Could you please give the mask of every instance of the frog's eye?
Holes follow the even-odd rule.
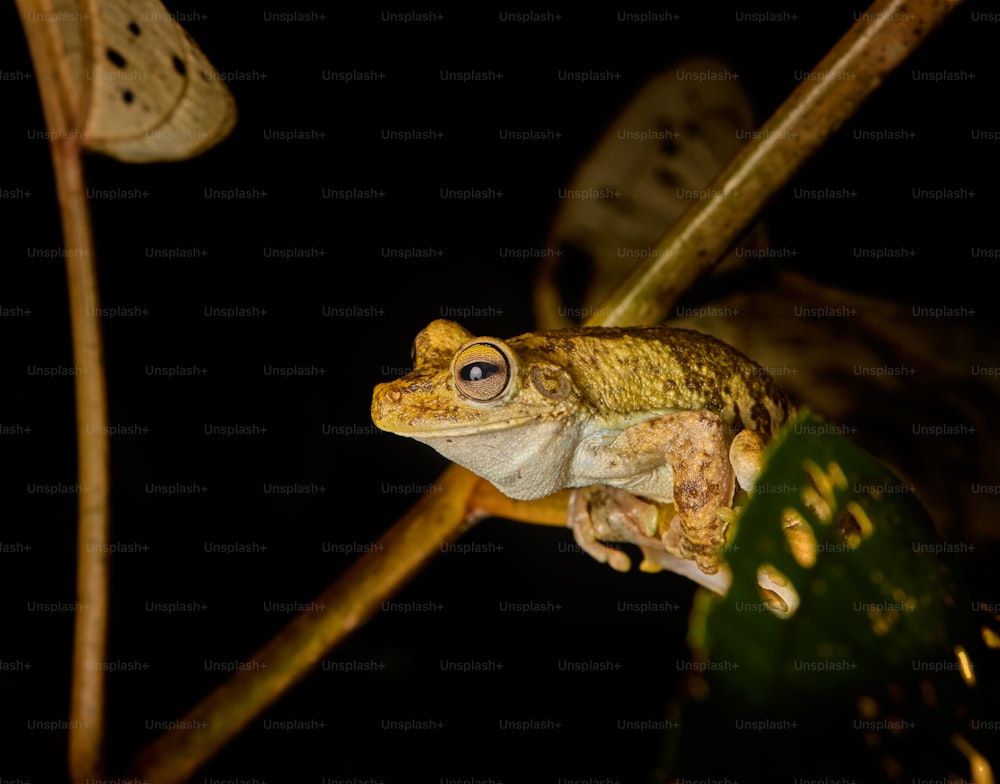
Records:
[[[474,400],[483,402],[495,399],[507,389],[512,375],[510,362],[505,354],[495,345],[488,343],[473,343],[460,350],[455,359],[453,372],[455,383],[460,392]]]

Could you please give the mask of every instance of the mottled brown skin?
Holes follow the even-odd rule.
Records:
[[[592,327],[526,334],[506,342],[526,361],[543,361],[554,356],[565,357],[564,367],[582,397],[598,411],[631,412],[661,410],[708,410],[716,412],[735,434],[747,426],[772,436],[791,411],[789,402],[770,376],[748,358],[715,338],[695,331],[661,327],[603,328]]]
[[[582,328],[525,334],[505,341],[475,336],[453,322],[439,319],[420,332],[414,342],[415,368],[408,376],[375,387],[372,406],[373,421],[381,428],[422,441],[495,484],[503,492],[517,499],[538,498],[563,488],[602,484],[675,506],[681,527],[663,541],[678,558],[693,560],[706,575],[717,570],[724,528],[715,512],[731,505],[734,484],[730,456],[737,465],[741,454],[750,456],[739,480],[755,476],[760,443],[772,437],[794,409],[773,380],[755,363],[720,341],[697,332],[664,327],[632,328]],[[458,377],[472,365],[465,360],[471,347],[491,351],[508,375],[469,380]],[[478,391],[504,377],[508,380],[494,399],[477,399]],[[746,449],[737,434],[746,429],[760,437]]]

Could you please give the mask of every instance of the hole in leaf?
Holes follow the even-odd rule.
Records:
[[[117,51],[109,47],[106,50],[107,59],[118,68],[124,68],[127,63],[126,59]]]
[[[798,609],[800,602],[799,596],[791,582],[786,576],[770,564],[762,564],[757,571],[757,577],[758,585],[761,595],[771,612],[778,617],[784,619],[790,618]]]
[[[135,36],[141,35],[141,29],[137,23],[133,19],[128,26],[128,30]]]
[[[178,56],[174,55],[172,57],[172,63],[175,70],[178,74],[182,76],[186,75],[186,65]]]
[[[862,507],[855,500],[847,503],[847,511],[838,522],[838,527],[845,542],[854,547],[874,533],[874,525]]]
[[[122,94],[123,99],[126,104],[131,104],[135,99],[134,93],[130,90],[125,89]]]
[[[782,514],[782,528],[790,551],[798,564],[804,568],[811,568],[816,564],[818,547],[814,531],[810,525],[793,508],[786,508]]]

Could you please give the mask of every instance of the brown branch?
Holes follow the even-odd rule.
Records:
[[[693,205],[659,242],[646,262],[637,267],[597,312],[587,325],[631,325],[654,324],[662,321],[686,289],[715,264],[753,222],[768,201],[857,109],[888,75],[920,45],[929,33],[938,27],[961,0],[876,0],[798,87],[708,188],[712,196]]]
[[[103,775],[102,750],[104,734],[104,669],[100,665],[106,658],[108,606],[107,546],[109,522],[109,456],[105,384],[95,257],[82,169],[82,141],[68,87],[58,74],[64,55],[58,50],[51,10],[26,0],[19,0],[18,5],[36,72],[50,142],[66,255],[67,273],[75,373],[78,467],[77,609],[75,617],[69,735],[69,773],[74,782],[95,781]]]

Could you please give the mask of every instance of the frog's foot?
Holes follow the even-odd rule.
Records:
[[[701,558],[696,558],[691,554],[693,549],[680,516],[676,515],[672,518],[669,528],[662,534],[661,541],[666,552],[681,560],[685,560],[697,565],[698,571],[707,575],[715,575],[725,564],[722,552],[726,537],[726,531],[735,518],[736,513],[732,509],[723,507],[716,510],[716,520],[712,523],[715,529],[711,543],[700,552]]]
[[[700,585],[724,596],[732,581],[732,575],[719,549],[714,550],[710,561],[711,571],[704,570],[696,560],[683,556],[686,540],[680,517],[674,514],[666,531],[657,536],[666,518],[672,511],[671,506],[647,501],[621,489],[602,485],[594,485],[572,491],[568,509],[568,524],[579,547],[600,563],[606,563],[619,572],[630,571],[631,560],[626,553],[606,545],[603,541],[631,543],[638,546],[644,555],[639,569],[648,572],[667,570],[686,577]],[[782,574],[772,567],[764,564],[758,572],[758,585],[762,598],[777,616],[788,617],[798,608],[799,598],[795,589]],[[736,514],[729,508],[720,508],[716,512],[722,537]],[[786,525],[794,527],[797,521],[789,520]]]
[[[601,563],[607,563],[620,572],[630,570],[631,561],[627,554],[600,541],[627,542],[640,546],[645,557],[640,568],[646,571],[657,571],[647,567],[650,562],[648,550],[661,549],[657,533],[660,523],[660,509],[656,504],[647,502],[623,490],[601,485],[594,485],[572,491],[568,509],[568,522],[578,546]]]
[[[639,570],[651,573],[668,570],[686,577],[704,587],[724,595],[731,582],[731,573],[721,562],[711,574],[702,571],[694,561],[680,555],[681,530],[679,521],[671,505],[647,501],[619,488],[596,485],[573,491],[569,506],[569,525],[573,530],[577,545],[601,563],[607,563],[619,571],[628,571],[631,561],[625,553],[606,545],[600,540],[633,544],[639,547],[643,555]],[[659,533],[667,518],[673,514],[671,526],[661,539]]]
[[[728,507],[717,507],[703,510],[700,515],[677,516],[679,556],[694,561],[702,572],[713,575],[724,562],[722,552],[725,542],[725,533],[728,526],[728,516],[724,513],[733,511]],[[664,542],[669,550],[672,543],[671,531],[664,535]]]

